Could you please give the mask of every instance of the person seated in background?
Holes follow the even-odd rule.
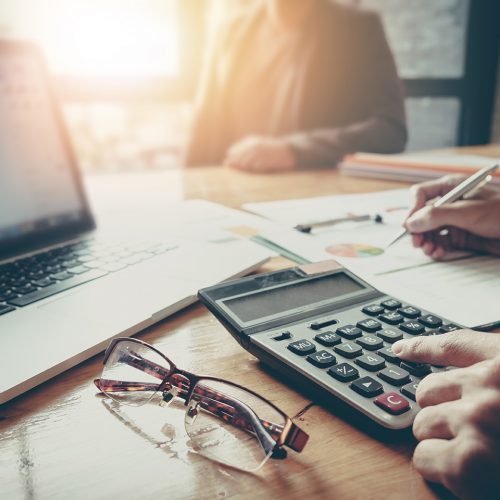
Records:
[[[407,138],[402,86],[379,18],[376,14],[337,4],[331,0],[256,0],[249,11],[235,17],[219,32],[200,85],[193,125],[184,160],[187,166],[225,164],[238,169],[257,172],[289,171],[298,168],[334,166],[344,155],[358,151],[381,153],[395,153],[404,150]]]
[[[432,337],[422,337],[396,342],[391,349],[402,359],[435,365],[453,366],[457,369],[429,375],[420,382],[416,394],[416,399],[421,408],[413,424],[414,435],[420,441],[415,450],[413,460],[415,466],[426,480],[443,484],[460,498],[500,499],[500,334],[462,330]],[[417,186],[414,190],[414,204],[405,225],[413,235],[414,245],[423,249],[426,254],[438,259],[445,258],[448,251],[460,249],[500,256],[500,192],[492,188],[483,188],[472,198],[437,208],[426,204],[430,201],[445,194],[464,179],[459,177],[447,177]],[[449,229],[447,235],[440,234],[443,228]],[[491,297],[498,302],[500,315],[500,297]],[[458,290],[454,293],[467,293],[467,290]]]

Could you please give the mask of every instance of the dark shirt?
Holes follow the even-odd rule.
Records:
[[[346,154],[358,151],[385,153],[398,152],[403,149],[407,139],[402,88],[379,18],[376,14],[336,4],[328,0],[318,1],[299,28],[292,31],[273,25],[262,5],[247,15],[235,18],[219,32],[201,84],[192,132],[185,159],[186,165],[216,165],[222,163],[229,146],[248,135],[262,135],[282,138],[292,147],[300,167],[334,165]]]

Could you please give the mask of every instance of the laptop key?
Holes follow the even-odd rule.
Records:
[[[67,271],[68,272],[72,274],[82,274],[87,272],[91,270],[88,267],[81,265],[70,268],[68,268]]]
[[[6,301],[11,305],[21,307],[25,306],[61,292],[92,280],[105,276],[107,272],[96,270],[92,271],[79,276],[70,275],[70,278],[38,290],[26,295],[8,300]]]
[[[0,315],[2,315],[12,311],[17,310],[13,307],[8,305],[4,305],[0,304]]]
[[[38,287],[43,288],[50,285],[54,283],[54,282],[55,281],[50,278],[46,277],[41,279],[36,280],[32,280],[32,284]]]
[[[65,280],[71,278],[73,275],[70,273],[66,271],[61,271],[61,272],[53,274],[52,275],[51,277],[54,279],[59,280]]]

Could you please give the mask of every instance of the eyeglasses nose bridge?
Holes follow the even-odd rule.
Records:
[[[198,410],[199,405],[199,401],[193,400],[191,400],[186,410],[186,423],[190,424],[194,424],[198,415],[199,411]]]
[[[163,390],[162,396],[162,400],[160,403],[161,406],[165,406],[168,407],[173,400],[174,398],[178,396],[179,390],[178,388],[174,386],[169,388],[171,389],[167,389]]]

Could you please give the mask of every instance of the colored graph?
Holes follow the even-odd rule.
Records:
[[[339,244],[326,247],[326,251],[331,254],[335,256],[341,257],[364,258],[378,256],[384,253],[384,250],[381,248],[365,244],[351,243],[346,244]]]

